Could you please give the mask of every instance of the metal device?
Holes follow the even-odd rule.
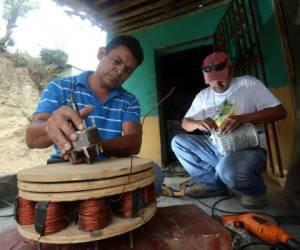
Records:
[[[255,213],[246,213],[239,215],[234,215],[222,216],[219,218],[225,227],[229,225],[236,228],[241,228],[245,230],[263,241],[272,244],[282,243],[288,246],[292,249],[299,249],[300,246],[298,242],[292,238],[289,234],[286,233],[284,229],[274,224],[270,221],[263,218]],[[245,238],[246,237],[242,237],[244,242]],[[247,242],[248,240],[246,236]]]
[[[84,130],[82,131],[76,131],[77,135],[77,139],[73,141],[72,142],[72,149],[69,154],[69,158],[71,163],[73,164],[77,162],[78,157],[78,153],[82,153],[84,154],[86,163],[91,164],[92,162],[92,158],[89,152],[89,150],[93,151],[93,149],[96,153],[96,155],[100,155],[100,153],[104,153],[100,144],[101,140],[94,121],[93,127],[88,128],[85,121],[83,119],[84,126]],[[79,109],[76,102],[75,97],[72,93],[71,95],[71,101],[72,107],[79,115]]]
[[[259,140],[260,135],[256,130],[255,126],[251,123],[247,123],[240,127],[235,130],[229,134],[223,134],[222,132],[218,131],[212,131],[211,136],[212,141],[217,147],[220,152],[225,155],[239,150],[254,147],[256,147],[260,145],[260,138]]]
[[[231,223],[227,223],[224,225],[226,229],[227,229],[231,232],[232,238],[232,250],[238,250],[244,245],[250,244],[252,240],[250,235],[245,229],[236,227],[233,222],[229,222]]]

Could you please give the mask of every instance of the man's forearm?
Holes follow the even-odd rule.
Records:
[[[181,125],[183,129],[187,131],[187,132],[191,132],[199,128],[199,126],[198,121],[194,120],[190,118],[184,118]]]
[[[46,148],[52,145],[53,144],[51,140],[48,138],[46,130],[46,121],[40,120],[34,120],[29,126],[26,131],[26,134],[25,139],[26,143],[29,148]]]
[[[109,156],[126,157],[137,154],[139,153],[141,145],[141,140],[137,135],[133,134],[128,134],[116,139],[109,140],[105,140],[101,141],[101,145],[105,155]]]
[[[268,108],[266,108],[260,111],[253,113],[242,115],[243,124],[244,123],[262,124],[266,123],[271,122],[285,118],[287,113],[286,112],[285,108],[281,105],[277,105],[279,106]]]

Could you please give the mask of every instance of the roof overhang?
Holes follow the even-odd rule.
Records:
[[[123,33],[128,33],[142,29],[146,27],[153,26],[172,19],[192,14],[196,12],[200,12],[209,10],[231,2],[231,0],[53,0],[60,5],[69,7],[66,13],[88,19],[96,25],[109,32],[118,34]]]

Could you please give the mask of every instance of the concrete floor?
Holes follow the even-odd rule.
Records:
[[[17,184],[16,175],[6,175],[4,176],[0,175],[0,231],[16,225],[15,221],[13,216],[9,216],[14,214],[14,201],[18,191],[17,188]],[[12,206],[7,206],[10,205]]]
[[[230,211],[234,214],[235,213],[246,212],[261,212],[269,214],[277,218],[277,219],[281,225],[286,231],[289,234],[296,240],[300,241],[300,219],[295,215],[296,213],[295,208],[293,208],[283,191],[274,181],[268,178],[265,178],[268,190],[267,196],[268,202],[267,206],[265,208],[258,210],[248,210],[242,207],[240,203],[240,195],[234,192],[233,197],[218,204],[216,207],[223,210]],[[159,207],[167,206],[171,206],[183,204],[188,204],[192,203],[198,206],[208,214],[211,215],[211,206],[217,201],[225,197],[218,197],[198,199],[192,199],[187,197],[179,198],[160,197],[158,203]],[[175,189],[179,189],[179,184],[188,178],[182,177],[165,177],[165,184]],[[271,247],[261,246],[253,246],[246,249],[268,249]],[[219,211],[215,210],[215,214],[220,215],[227,215]],[[255,238],[251,236],[251,240],[256,242],[260,241]]]
[[[264,209],[258,210],[252,210],[251,212],[257,211],[267,213],[273,216],[277,217],[283,228],[294,238],[300,242],[300,219],[295,215],[295,211],[279,186],[271,180],[265,179],[268,187],[268,205]],[[173,198],[161,196],[158,200],[158,206],[161,207],[178,205],[189,204],[194,204],[198,206],[208,214],[211,215],[211,206],[222,197],[207,198],[199,200],[200,199],[192,199],[187,197],[177,198]],[[13,207],[3,207],[4,203],[0,203],[0,231],[17,226],[13,216],[5,217],[6,215],[10,215],[14,213]],[[234,194],[233,197],[218,204],[217,208],[229,211],[233,213],[246,212],[247,210],[242,207],[240,203],[240,198],[238,194]],[[165,177],[165,184],[174,188],[174,189],[178,189],[179,184],[187,179],[184,177]],[[246,249],[269,249],[269,247],[263,247],[254,246],[256,247]],[[224,214],[216,210],[215,213],[221,215]],[[257,241],[256,239],[252,237],[253,240]]]

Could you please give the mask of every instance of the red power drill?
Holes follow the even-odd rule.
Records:
[[[232,224],[237,228],[243,228],[261,240],[270,244],[284,243],[293,249],[300,249],[300,244],[289,235],[280,227],[274,224],[270,221],[263,218],[254,213],[247,213],[245,214],[237,215],[221,216],[220,218],[224,226]]]

